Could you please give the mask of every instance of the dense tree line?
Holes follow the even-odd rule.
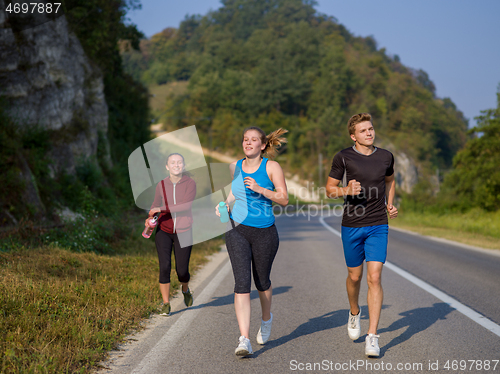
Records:
[[[302,171],[303,176],[316,178],[317,174],[309,172],[316,163],[318,152],[326,155],[324,173],[328,168],[328,158],[342,148],[350,144],[346,128],[346,121],[352,114],[365,111],[373,114],[379,136],[397,148],[403,149],[425,168],[450,168],[454,155],[466,142],[467,121],[449,98],[437,99],[434,85],[425,72],[414,70],[403,65],[397,56],[389,56],[384,49],[378,49],[373,37],[356,37],[333,18],[318,13],[314,8],[315,2],[308,0],[222,0],[221,8],[204,16],[188,16],[177,29],[169,28],[141,42],[140,52],[130,50],[122,54],[126,71],[147,85],[189,80],[188,94],[183,98],[173,97],[168,104],[172,109],[164,120],[172,129],[196,123],[202,134],[212,134],[213,146],[226,150],[238,143],[242,126],[256,124],[268,131],[282,125],[290,130],[286,159],[289,168]],[[199,121],[200,117],[209,117],[211,121]]]

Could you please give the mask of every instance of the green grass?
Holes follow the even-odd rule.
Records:
[[[456,241],[471,245],[492,249],[500,249],[500,211],[494,212],[487,212],[478,208],[464,213],[453,212],[439,213],[424,211],[419,211],[408,209],[401,209],[398,218],[390,221],[391,226],[397,227],[417,232],[426,235],[434,236]]]
[[[19,246],[14,250],[0,252],[0,372],[5,373],[85,373],[94,368],[104,357],[106,352],[114,348],[132,330],[139,327],[139,322],[156,311],[161,301],[158,285],[158,261],[153,238],[146,240],[141,235],[143,220],[139,217],[127,238],[111,244],[115,254],[111,255],[88,252],[79,253],[50,244],[31,248]],[[194,245],[189,269],[192,273],[204,263],[208,255],[215,252],[223,242],[221,238]],[[172,293],[176,292],[180,285],[174,272],[172,272]]]

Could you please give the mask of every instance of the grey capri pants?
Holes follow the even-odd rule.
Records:
[[[279,245],[279,236],[275,225],[265,228],[258,228],[239,224],[225,234],[226,244],[232,266],[235,283],[234,293],[250,293],[251,287],[251,272],[253,272],[254,282],[258,291],[265,291],[269,289],[271,285],[270,276],[272,264],[277,253]]]

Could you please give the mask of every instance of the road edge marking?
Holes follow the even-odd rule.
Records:
[[[160,368],[161,362],[170,349],[174,348],[178,339],[183,335],[202,308],[196,308],[197,306],[209,302],[211,297],[225,277],[230,273],[231,265],[229,260],[195,299],[193,306],[185,310],[179,318],[168,330],[158,342],[132,371],[133,374],[148,374],[160,371],[165,368]]]

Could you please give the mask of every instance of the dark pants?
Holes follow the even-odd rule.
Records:
[[[189,267],[189,263],[192,247],[192,246],[181,248],[177,234],[170,234],[158,229],[156,233],[155,240],[159,261],[160,270],[159,275],[159,283],[163,284],[170,283],[171,263],[171,259],[172,249],[174,249],[174,253],[176,266],[176,271],[178,278],[181,283],[186,283],[190,281]]]
[[[271,285],[270,276],[272,264],[277,253],[279,245],[279,237],[275,225],[265,228],[257,228],[240,224],[225,234],[226,244],[232,267],[235,280],[234,293],[250,293],[251,285],[251,274],[253,271],[254,282],[258,291],[265,291],[269,289]]]

